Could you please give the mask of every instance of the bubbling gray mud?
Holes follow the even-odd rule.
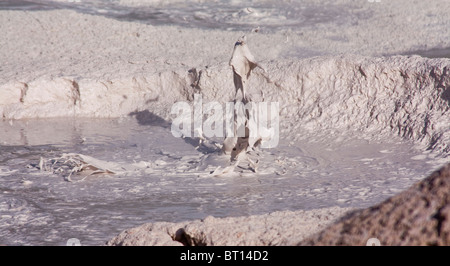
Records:
[[[70,238],[78,238],[85,244],[102,244],[124,229],[153,221],[181,221],[203,218],[209,215],[220,217],[260,214],[281,210],[304,210],[335,206],[356,208],[370,206],[405,189],[448,160],[449,130],[449,89],[448,60],[413,57],[367,58],[347,56],[305,59],[297,62],[266,63],[268,74],[255,72],[249,86],[262,90],[267,101],[280,101],[280,143],[275,149],[263,150],[258,174],[239,168],[234,175],[219,177],[208,175],[222,161],[214,149],[197,150],[198,141],[194,139],[176,139],[170,132],[168,109],[175,100],[190,101],[193,92],[191,71],[163,73],[154,77],[131,79],[133,86],[127,88],[127,97],[122,97],[125,81],[102,83],[108,89],[91,92],[97,81],[82,81],[76,84],[68,79],[59,78],[45,82],[13,83],[4,85],[4,92],[23,97],[2,98],[2,113],[5,118],[21,117],[22,121],[4,119],[1,126],[0,178],[2,203],[0,207],[2,244],[40,245],[51,244],[63,245]],[[93,175],[78,183],[65,181],[64,173],[42,171],[39,165],[42,160],[60,157],[63,153],[78,153],[121,165],[137,164],[146,166],[128,175]],[[202,78],[197,82],[205,101],[230,98],[231,90],[222,90],[231,70],[223,66],[203,70]],[[65,114],[75,116],[91,115],[128,116],[120,118],[98,119],[79,118],[69,119],[24,119],[37,114],[44,117]],[[158,97],[163,90],[166,97]],[[59,88],[57,95],[51,90]]]
[[[369,58],[354,56],[313,58],[298,61],[266,62],[267,73],[255,72],[249,83],[251,88],[262,90],[267,101],[280,101],[280,143],[275,149],[263,150],[258,174],[240,168],[234,175],[219,177],[208,175],[222,161],[214,149],[196,150],[197,139],[175,139],[170,132],[169,108],[174,101],[190,101],[196,88],[192,86],[192,72],[182,70],[112,82],[89,80],[77,82],[64,78],[24,83],[13,82],[3,85],[3,94],[15,96],[1,98],[0,110],[5,119],[1,126],[0,184],[2,203],[0,207],[2,244],[53,244],[62,245],[70,238],[78,238],[85,244],[102,244],[124,229],[153,221],[179,221],[203,218],[209,215],[220,217],[260,214],[281,210],[304,210],[335,206],[356,208],[370,206],[405,189],[448,160],[449,148],[449,60],[413,57]],[[121,165],[137,164],[146,166],[127,175],[93,175],[78,183],[65,181],[64,173],[42,171],[39,165],[42,160],[60,157],[63,153],[78,153]],[[231,90],[223,90],[224,84],[231,80],[229,67],[219,66],[202,70],[203,76],[196,81],[205,102],[230,98]],[[26,117],[66,115],[80,118],[68,119],[25,119]],[[102,115],[110,119],[90,119],[81,117]],[[91,90],[101,85],[101,90]]]
[[[389,141],[379,142],[360,139],[357,134],[310,134],[304,132],[302,140],[293,141],[287,136],[282,137],[279,148],[264,151],[258,175],[245,169],[237,170],[235,175],[216,177],[206,174],[201,165],[207,156],[217,156],[214,151],[201,152],[195,149],[190,141],[173,138],[166,124],[160,122],[143,124],[133,117],[117,119],[42,119],[1,123],[0,154],[0,216],[2,220],[0,227],[0,243],[8,245],[64,245],[69,238],[79,238],[84,245],[100,245],[123,230],[146,222],[169,221],[176,222],[204,218],[209,215],[220,217],[252,215],[282,210],[306,210],[333,206],[348,207],[368,207],[402,190],[425,176],[435,167],[432,154],[420,152],[410,143],[394,138]],[[39,170],[39,158],[54,158],[66,152],[73,152],[88,155],[106,161],[127,164],[144,161],[148,163],[149,168],[135,172],[131,175],[93,175],[80,182],[67,182],[61,174]]]
[[[107,3],[103,1],[82,1],[82,5],[51,8],[39,6],[32,12],[1,10],[2,32],[0,56],[5,64],[0,67],[0,170],[0,245],[64,245],[69,238],[79,238],[83,244],[102,244],[124,229],[149,222],[162,221],[176,222],[212,216],[221,217],[257,214],[283,210],[306,210],[334,206],[358,208],[370,206],[406,188],[446,162],[450,153],[450,60],[441,58],[429,59],[416,56],[366,57],[401,53],[433,47],[449,47],[448,7],[443,0],[439,8],[420,2],[395,1],[378,3],[339,1],[330,6],[328,1],[310,1],[290,13],[301,20],[295,21],[282,9],[270,9],[271,0],[258,5],[240,6],[249,2],[236,1],[238,8],[224,12],[198,10],[183,19],[183,8],[170,10],[163,5],[153,21],[179,26],[186,19],[193,28],[174,26],[155,26],[139,23],[89,15],[93,10],[107,14],[114,11],[88,7],[83,3]],[[218,25],[232,29],[243,26],[245,32],[264,23],[258,34],[254,29],[248,46],[267,71],[253,73],[248,85],[267,100],[280,103],[280,142],[277,148],[263,151],[257,174],[240,167],[233,175],[217,177],[208,174],[224,161],[214,148],[196,149],[196,139],[175,139],[170,132],[170,107],[177,101],[192,102],[194,93],[201,93],[204,101],[231,101],[233,90],[231,70],[227,64],[237,33],[229,30],[204,30],[205,24]],[[41,166],[68,153],[81,154],[121,166],[140,166],[135,170],[116,175],[100,174],[89,176],[81,182],[66,182],[68,172]],[[175,14],[174,22],[164,21],[165,14]],[[296,16],[313,12],[314,16]],[[82,180],[76,174],[72,180]],[[134,20],[131,15],[123,20]],[[308,58],[315,55],[331,55]]]

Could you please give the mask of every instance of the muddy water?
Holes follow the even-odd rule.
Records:
[[[175,222],[203,218],[209,215],[219,217],[261,214],[279,210],[306,210],[331,206],[352,207],[367,207],[383,200],[410,186],[414,182],[423,178],[437,167],[428,162],[429,155],[418,152],[411,144],[394,138],[384,143],[359,138],[352,134],[324,135],[305,133],[300,141],[291,141],[288,135],[281,136],[278,148],[261,151],[259,167],[256,174],[244,167],[238,167],[233,175],[223,176],[208,175],[217,163],[222,163],[227,160],[219,156],[214,148],[196,149],[198,142],[192,139],[173,138],[168,123],[158,119],[140,120],[138,116],[118,119],[43,119],[0,123],[0,245],[65,245],[68,238],[78,238],[83,245],[100,245],[123,230],[146,222],[163,221]],[[149,167],[124,175],[92,175],[80,182],[67,182],[63,173],[39,170],[40,159],[57,158],[64,153],[78,153],[122,165],[145,162]]]

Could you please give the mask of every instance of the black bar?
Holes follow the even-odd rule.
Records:
[[[434,261],[438,262],[448,256],[449,252],[445,247],[390,247],[386,246],[376,247],[316,247],[304,246],[300,247],[288,246],[270,246],[266,247],[256,246],[237,247],[233,246],[207,247],[92,247],[82,246],[68,247],[0,247],[0,253],[17,258],[16,262],[24,260],[28,260],[32,263],[58,262],[58,264],[93,264],[97,263],[104,265],[111,263],[115,265],[243,265],[335,265],[383,265],[395,263],[406,265],[416,263],[420,259],[426,260],[428,265]],[[15,251],[19,256],[12,256]]]

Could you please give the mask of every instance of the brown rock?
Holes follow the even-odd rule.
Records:
[[[377,238],[381,245],[450,245],[450,163],[423,179],[407,190],[386,200],[378,205],[362,210],[351,212],[336,223],[322,231],[302,241],[298,245],[366,245],[368,239]]]

